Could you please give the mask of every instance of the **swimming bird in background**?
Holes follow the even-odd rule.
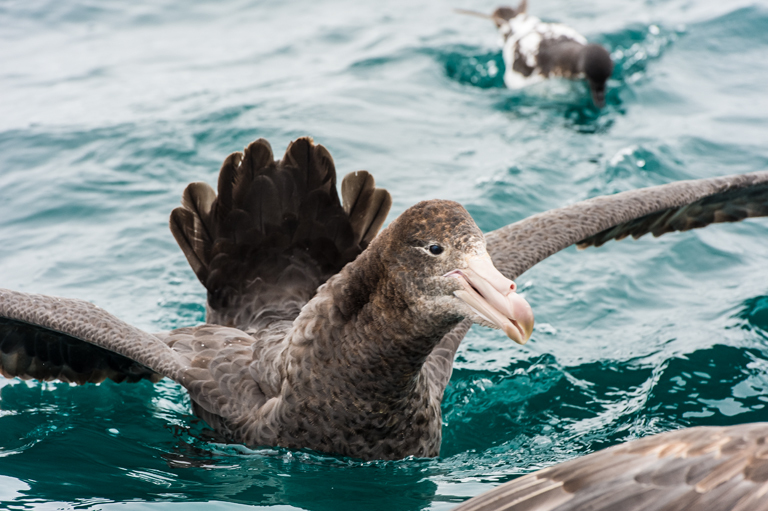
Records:
[[[532,216],[484,235],[463,207],[452,201],[428,200],[409,208],[378,235],[391,205],[391,197],[363,170],[344,178],[338,198],[334,162],[326,149],[304,137],[290,144],[283,159],[275,161],[269,144],[261,139],[223,161],[216,192],[205,183],[191,183],[171,216],[171,230],[199,280],[207,290],[207,324],[152,334],[131,326],[88,302],[0,289],[0,371],[4,376],[79,383],[173,379],[189,392],[193,412],[230,440],[254,446],[305,448],[364,459],[389,459],[438,456],[441,442],[441,402],[458,346],[472,323],[498,328],[517,343],[527,342],[535,320],[529,304],[517,294],[514,279],[541,260],[575,243],[584,248],[628,236],[657,235],[768,214],[768,172],[680,182],[596,198]]]
[[[503,39],[503,60],[505,64],[504,82],[509,89],[519,89],[553,77],[561,77],[573,80],[586,79],[589,86],[593,103],[600,108],[605,105],[606,83],[613,71],[613,63],[607,50],[598,44],[589,44],[585,38],[573,29],[563,24],[542,22],[539,18],[527,14],[527,0],[522,0],[517,8],[504,6],[498,8],[490,15],[469,10],[457,9],[458,13],[476,16],[492,20],[497,27]]]

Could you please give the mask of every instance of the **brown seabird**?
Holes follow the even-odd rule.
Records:
[[[533,316],[527,303],[517,295],[513,279],[538,262],[571,244],[599,245],[611,239],[669,232],[768,214],[768,172],[681,182],[596,198],[537,215],[483,235],[464,208],[452,201],[428,200],[409,208],[377,236],[392,201],[364,170],[347,175],[341,186],[343,205],[337,194],[335,169],[329,152],[306,137],[291,143],[281,161],[275,161],[269,144],[263,139],[226,158],[219,175],[218,194],[206,184],[193,183],[183,192],[182,205],[171,214],[171,230],[207,293],[207,324],[152,334],[133,327],[88,302],[0,290],[0,370],[6,377],[57,379],[76,383],[171,378],[189,391],[194,413],[231,440],[248,444],[304,448],[367,459],[438,456],[441,439],[441,401],[459,344],[472,322],[502,329],[511,339],[524,344],[533,329]]]

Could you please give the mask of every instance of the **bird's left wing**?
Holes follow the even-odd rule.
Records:
[[[487,248],[495,265],[507,278],[514,279],[547,257],[573,244],[583,248],[590,246],[599,246],[612,239],[620,240],[630,235],[637,238],[651,232],[655,237],[668,232],[704,227],[712,223],[740,221],[749,217],[768,216],[768,170],[754,173],[715,178],[683,181],[595,198],[535,215],[486,234]]]
[[[426,377],[430,384],[432,394],[436,396],[443,396],[443,393],[451,377],[455,355],[462,341],[472,324],[471,320],[465,319],[457,325],[447,334],[442,339],[429,355],[426,360],[421,373]]]

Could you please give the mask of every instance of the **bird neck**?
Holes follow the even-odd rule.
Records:
[[[291,335],[292,356],[310,357],[317,371],[337,371],[339,377],[347,378],[362,391],[368,387],[377,394],[399,396],[405,391],[416,388],[422,366],[438,342],[459,320],[434,319],[417,306],[412,297],[406,296],[387,278],[390,274],[376,251],[367,250],[319,289],[317,294],[304,308],[294,323]]]

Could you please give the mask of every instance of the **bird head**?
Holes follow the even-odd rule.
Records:
[[[455,322],[467,318],[476,323],[502,330],[515,342],[522,344],[529,340],[535,320],[530,306],[518,293],[515,283],[502,275],[495,267],[487,251],[484,236],[467,211],[459,203],[442,200],[422,201],[408,209],[383,232],[382,241],[386,241],[386,249],[382,251],[382,261],[389,273],[387,280],[408,305],[434,320]]]
[[[579,64],[584,73],[590,88],[591,95],[595,106],[601,108],[605,105],[606,83],[612,74],[614,65],[607,50],[601,46],[596,44],[589,44],[584,47],[581,54]]]

